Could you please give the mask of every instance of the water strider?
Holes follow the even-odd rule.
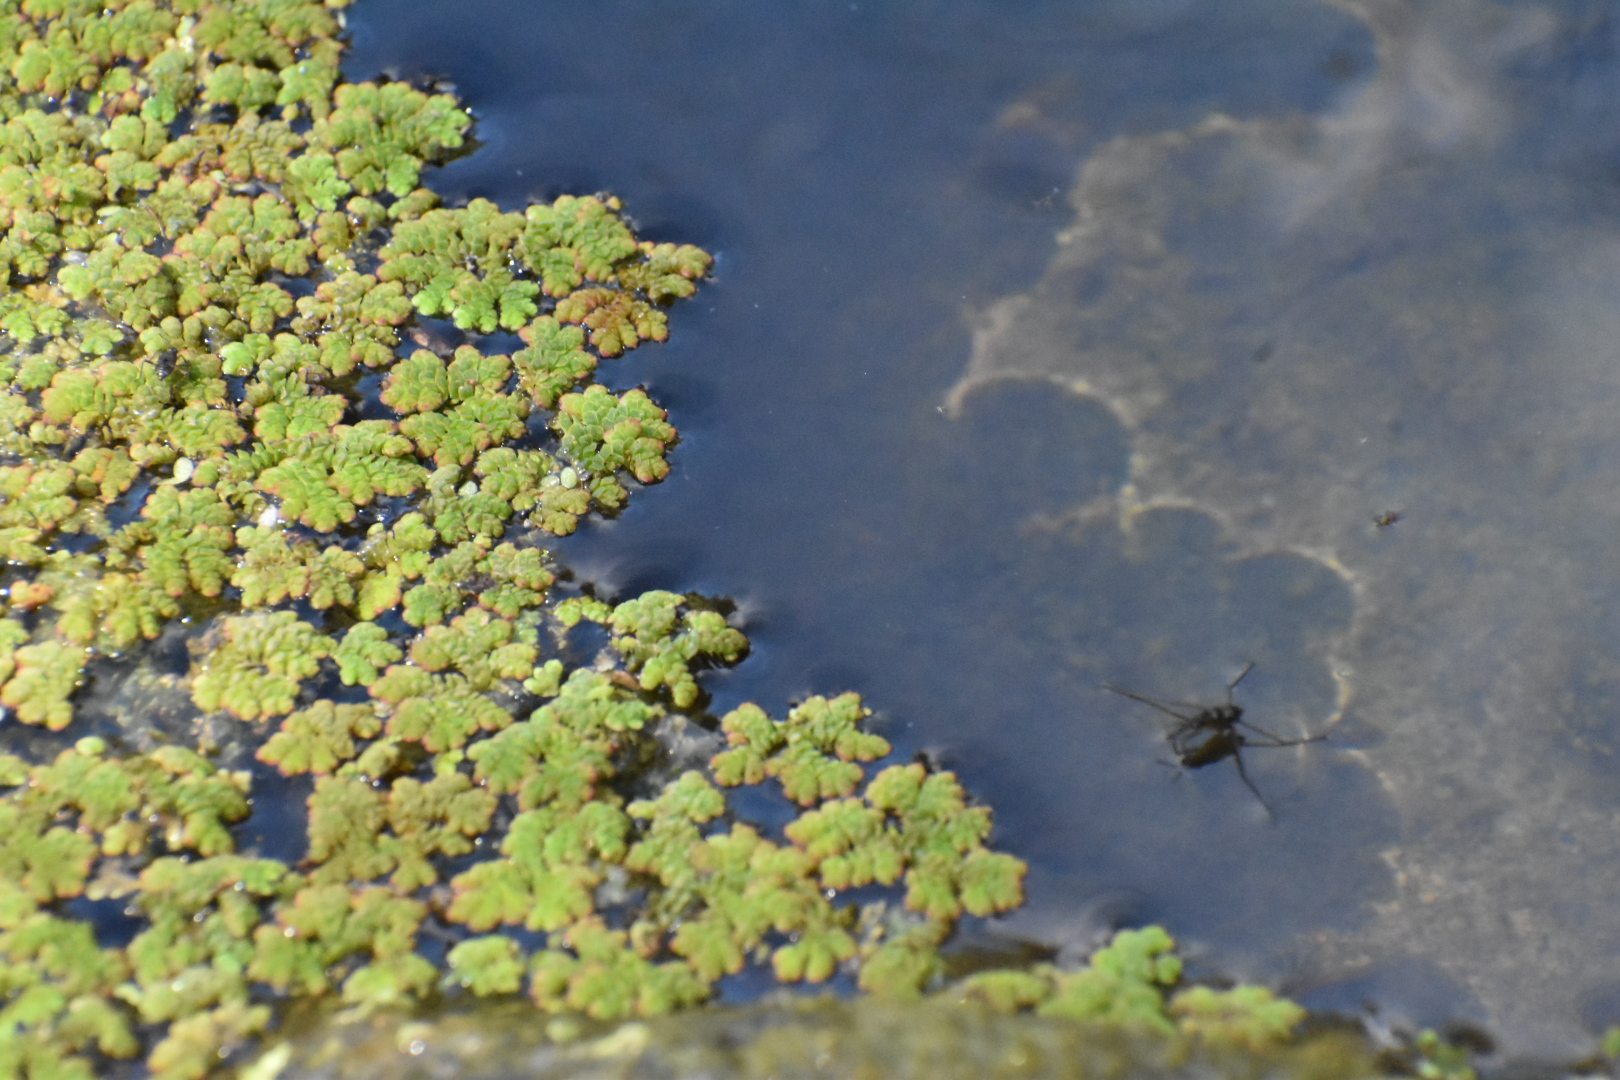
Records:
[[[1176,719],[1177,723],[1166,736],[1181,768],[1196,769],[1230,758],[1235,762],[1239,776],[1274,821],[1275,814],[1247,773],[1242,757],[1244,747],[1280,747],[1295,746],[1326,739],[1325,733],[1298,739],[1284,739],[1242,718],[1244,710],[1233,699],[1235,688],[1255,666],[1252,660],[1226,687],[1226,703],[1210,706],[1201,706],[1185,703],[1166,703],[1110,685],[1103,686],[1107,690],[1148,705]],[[1260,742],[1240,730],[1241,725],[1265,737],[1268,741]],[[1171,707],[1172,704],[1196,711],[1183,712]]]

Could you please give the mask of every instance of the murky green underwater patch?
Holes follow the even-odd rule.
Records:
[[[223,1065],[268,1078],[295,1056],[280,1034],[284,1014],[329,1002],[361,1039],[376,1016],[521,993],[557,1018],[548,1034],[571,1042],[601,1022],[654,1017],[707,1000],[720,979],[765,962],[787,984],[846,977],[887,1002],[881,1011],[812,1004],[764,1041],[868,1040],[867,1023],[890,1023],[885,1071],[903,1075],[926,1032],[983,1032],[985,1053],[1035,1037],[1045,1053],[1167,1063],[1287,1044],[1304,1013],[1259,987],[1184,986],[1172,939],[1158,927],[1122,932],[1078,971],[1043,965],[946,979],[940,950],[963,915],[988,916],[1019,904],[1024,864],[987,846],[993,820],[947,772],[896,762],[856,695],[808,699],[777,720],[752,704],[708,718],[701,673],[742,660],[749,646],[721,600],[657,591],[613,603],[573,584],[543,546],[664,479],[677,431],[648,395],[595,383],[597,364],[666,336],[671,305],[696,291],[712,263],[697,247],[639,241],[612,197],[569,196],[509,213],[484,200],[443,208],[420,174],[464,149],[472,120],[452,96],[397,83],[341,83],[341,2],[89,3],[23,0],[0,15],[0,197],[9,216],[0,248],[0,327],[11,340],[0,407],[0,545],[8,561],[0,635],[0,687],[15,750],[0,760],[0,1075],[78,1078],[141,1057],[155,1076],[195,1078]],[[249,754],[307,789],[307,855],[295,864],[237,848],[254,811]],[[742,818],[727,793],[767,783],[801,808],[778,840]],[[1357,1072],[1367,1061],[1340,1043],[1293,1059],[1302,1074]],[[194,724],[143,721],[140,689],[190,697]],[[651,1027],[569,1050],[581,1063],[659,1044]],[[110,901],[132,920],[125,945],[106,945],[105,935]],[[184,644],[185,674],[160,672],[158,641]],[[96,683],[138,699],[117,723]],[[609,644],[585,663],[571,658],[592,626]],[[1047,1017],[1022,1028],[989,1017],[1023,1012]]]

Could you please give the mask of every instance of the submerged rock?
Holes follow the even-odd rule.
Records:
[[[1026,1016],[1009,1017],[946,1001],[907,1004],[879,999],[844,1001],[823,997],[734,1009],[705,1009],[655,1021],[582,1027],[567,1019],[541,1024],[528,1006],[496,1007],[408,1023],[385,1017],[325,1027],[273,1047],[243,1074],[251,1080],[410,1080],[445,1077],[527,1080],[667,1078],[752,1078],[847,1077],[930,1080],[1050,1077],[1290,1077],[1318,1080],[1371,1075],[1375,1064],[1365,1042],[1342,1031],[1323,1032],[1267,1054],[1212,1048],[1150,1035]]]

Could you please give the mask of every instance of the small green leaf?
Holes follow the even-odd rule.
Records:
[[[416,186],[422,164],[443,160],[446,152],[461,146],[463,133],[472,121],[450,95],[425,95],[405,82],[391,82],[380,86],[370,83],[339,86],[334,95],[335,107],[327,119],[316,125],[315,138],[337,154],[339,171],[361,194],[370,195],[386,189],[397,197],[405,197]]]
[[[776,950],[772,957],[773,967],[778,979],[788,982],[803,980],[813,983],[823,982],[836,973],[840,963],[853,958],[858,951],[854,940],[843,930],[834,926],[802,930],[797,941]]]
[[[396,1007],[410,1003],[431,993],[439,981],[439,972],[428,960],[413,953],[380,960],[359,968],[345,980],[342,989],[342,1000],[347,1005],[362,1005],[374,1008]]]
[[[601,1020],[656,1016],[706,999],[709,988],[683,963],[653,964],[630,949],[625,932],[608,930],[598,919],[575,924],[566,934],[566,943],[574,955],[553,947],[536,954],[532,966],[531,993],[537,1005],[548,1011],[579,1010]]]
[[[525,923],[534,907],[532,875],[508,860],[496,860],[479,864],[452,880],[455,896],[447,912],[448,918],[478,931],[486,931],[503,924],[517,925]]]
[[[521,989],[526,966],[520,949],[513,940],[499,935],[469,939],[452,948],[447,957],[450,969],[447,979],[481,997],[514,993]]]
[[[15,654],[16,672],[0,691],[0,702],[14,709],[18,719],[28,724],[43,724],[53,731],[65,728],[72,720],[73,710],[68,700],[82,679],[88,652],[83,648],[54,641],[18,648]]]
[[[343,639],[332,652],[332,659],[339,665],[341,681],[346,685],[372,685],[380,678],[381,670],[403,658],[403,650],[391,643],[386,630],[372,622],[359,622],[349,628]]]
[[[1100,1020],[1128,1026],[1138,1026],[1170,1034],[1176,1029],[1166,1010],[1163,990],[1180,980],[1181,966],[1173,951],[1176,944],[1162,928],[1150,926],[1143,929],[1119,931],[1109,945],[1095,953],[1087,967],[1077,972],[1055,974],[1055,995],[1039,1007],[1040,1013],[1080,1020]]]
[[[255,720],[292,712],[300,681],[316,675],[320,659],[330,654],[335,644],[288,610],[224,619],[222,631],[223,642],[200,662],[193,677],[193,701],[206,712],[223,708],[243,720]]]
[[[338,765],[356,756],[355,738],[368,739],[378,734],[382,726],[372,707],[365,705],[339,705],[322,699],[308,709],[294,713],[283,720],[279,731],[257,753],[258,760],[277,766],[284,776],[308,772],[323,774],[334,772]]]
[[[317,778],[314,792],[309,799],[309,860],[319,865],[315,878],[321,882],[370,881],[392,871],[398,860],[378,843],[378,838],[386,822],[385,799],[365,782],[348,777],[324,776]]]
[[[561,324],[550,315],[535,320],[519,333],[529,346],[513,354],[511,359],[519,374],[519,386],[540,408],[553,409],[561,395],[570,390],[593,373],[596,366],[595,358],[583,348],[585,332],[577,326]]]
[[[1417,1075],[1425,1080],[1475,1080],[1477,1074],[1469,1062],[1469,1055],[1466,1049],[1451,1045],[1431,1029],[1425,1029],[1419,1033],[1416,1043],[1417,1059],[1414,1066]]]
[[[577,291],[558,301],[554,312],[558,322],[582,324],[590,330],[591,345],[604,357],[613,357],[638,346],[642,340],[663,341],[668,338],[667,317],[659,308],[628,293],[606,288],[591,288]]]
[[[1269,989],[1258,986],[1240,986],[1218,992],[1205,986],[1195,986],[1179,992],[1171,999],[1169,1010],[1182,1034],[1197,1036],[1211,1044],[1236,1046],[1258,1053],[1287,1041],[1306,1016],[1305,1010],[1289,1000],[1275,998]]]
[[[479,730],[498,731],[512,723],[511,714],[477,691],[466,677],[457,675],[435,676],[407,665],[394,665],[369,688],[373,696],[394,705],[388,724],[388,732],[397,738],[419,742],[431,753],[460,748]]]
[[[675,429],[666,422],[666,413],[651,402],[641,390],[632,390],[618,397],[597,383],[580,392],[560,396],[554,421],[564,454],[579,466],[595,474],[611,475],[622,468],[647,485],[658,481],[669,473],[664,454],[675,436]]]

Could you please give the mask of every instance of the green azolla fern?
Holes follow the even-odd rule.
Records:
[[[581,393],[564,394],[559,400],[557,421],[562,449],[569,459],[590,473],[609,476],[622,469],[643,483],[651,483],[663,478],[669,470],[663,454],[676,433],[666,421],[666,413],[651,402],[643,392],[635,389],[618,396],[596,383]]]
[[[242,720],[256,720],[292,712],[301,681],[312,677],[319,669],[319,661],[330,654],[335,644],[289,610],[229,618],[222,622],[221,643],[207,654],[193,678],[193,699],[200,708],[209,711],[223,709]]]
[[[13,655],[14,671],[0,690],[0,702],[9,707],[17,719],[25,723],[43,725],[53,730],[62,730],[72,721],[72,708],[68,700],[81,682],[87,653],[84,648],[59,641],[47,640],[34,645],[18,648]]]
[[[648,692],[667,687],[677,708],[687,708],[696,702],[699,692],[692,670],[695,663],[736,663],[748,648],[745,636],[727,625],[725,618],[717,612],[688,607],[687,598],[665,591],[653,591],[609,609],[606,605],[566,602],[558,610],[565,624],[581,618],[602,623],[614,632],[613,644],[623,658],[628,670],[637,675],[640,688]]]
[[[90,111],[71,121],[21,100],[0,141],[0,199],[18,223],[0,242],[11,272],[37,282],[7,295],[6,331],[39,355],[12,376],[20,388],[44,391],[36,407],[15,396],[4,426],[42,448],[86,437],[140,469],[174,466],[180,491],[150,528],[121,529],[99,585],[77,568],[58,605],[71,641],[116,650],[155,633],[182,608],[170,600],[242,587],[252,606],[302,598],[372,619],[405,600],[400,583],[356,573],[352,559],[275,550],[260,519],[267,510],[323,533],[343,528],[380,497],[411,497],[428,479],[419,461],[473,466],[495,486],[487,497],[439,495],[433,517],[448,542],[499,535],[514,508],[547,532],[571,532],[586,512],[623,505],[619,468],[646,480],[659,471],[652,444],[609,431],[605,458],[587,437],[568,436],[589,475],[531,451],[517,470],[479,456],[522,431],[531,402],[549,408],[596,366],[578,331],[562,334],[537,303],[549,267],[552,297],[565,292],[559,273],[664,303],[678,294],[653,281],[702,275],[703,256],[638,247],[611,200],[565,197],[536,214],[503,213],[486,201],[448,210],[415,186],[420,169],[460,147],[470,119],[451,99],[398,84],[337,85],[335,25],[323,4],[301,3],[298,19],[242,1],[207,5],[182,43],[178,16],[154,6],[132,53],[82,43],[126,39],[89,13],[47,10],[45,37],[25,44],[23,92],[94,88],[109,71],[106,121]],[[320,391],[322,377],[393,365],[398,330],[414,310],[451,314],[467,329],[515,328],[537,343],[514,395],[504,384],[510,361],[463,348],[449,363],[443,406],[411,408],[403,423],[345,422],[353,397]],[[70,478],[43,459],[12,469],[0,507],[12,558],[37,565],[52,534],[103,527]],[[490,601],[505,614],[533,606],[543,595],[527,569]],[[196,100],[234,107],[235,120],[198,122],[176,137],[164,128]],[[114,320],[79,323],[60,313],[70,298]],[[314,277],[314,293],[296,301],[276,277]],[[382,278],[358,272],[356,258],[381,253]],[[248,380],[239,398],[226,394],[225,376]],[[205,521],[184,503],[217,499]],[[140,340],[128,343],[115,323],[132,325]],[[68,68],[39,67],[58,52]]]
[[[1182,1033],[1199,1037],[1208,1042],[1259,1051],[1286,1041],[1305,1018],[1305,1011],[1293,1002],[1275,997],[1269,989],[1259,986],[1239,986],[1220,991],[1206,986],[1193,986],[1177,993],[1170,1002],[1170,1012]]]
[[[1470,1055],[1467,1049],[1453,1045],[1433,1029],[1424,1029],[1418,1033],[1410,1052],[1413,1072],[1424,1080],[1476,1080],[1477,1075],[1470,1062]]]
[[[1238,986],[1220,991],[1204,985],[1181,986],[1182,968],[1172,937],[1158,926],[1119,931],[1078,970],[1061,970],[1045,963],[1026,971],[990,971],[968,976],[954,992],[1003,1013],[1031,1009],[1043,1015],[1171,1035],[1216,1046],[1259,1052],[1286,1042],[1306,1016],[1303,1009],[1259,986]]]
[[[134,1021],[192,1020],[228,1004],[246,1006],[246,984],[209,960],[226,953],[258,920],[241,912],[235,919],[212,910],[216,900],[241,907],[233,876],[219,868],[247,862],[229,854],[232,844],[223,823],[247,816],[245,776],[220,774],[195,755],[176,747],[137,759],[109,759],[100,740],[87,738],[49,764],[27,770],[27,783],[0,801],[0,862],[6,870],[0,890],[0,962],[7,971],[0,997],[21,1026],[7,1031],[4,1049],[47,1073],[90,1076],[80,1051],[92,1046],[111,1056],[128,1057],[140,1050]],[[47,910],[52,901],[79,895],[87,888],[97,855],[136,856],[150,852],[156,822],[169,851],[192,851],[197,861],[169,855],[154,859],[140,875],[136,903],[152,921],[124,950],[96,949],[88,925],[63,920]],[[159,1072],[178,1051],[174,1028],[153,1047],[150,1062]],[[269,864],[256,877],[276,881],[288,873],[281,864]],[[265,1009],[253,1032],[269,1019]]]
[[[284,775],[304,773],[330,774],[341,764],[357,757],[356,740],[374,738],[380,731],[383,723],[370,705],[338,704],[322,699],[308,708],[289,715],[281,723],[280,730],[259,749],[257,756],[261,761],[277,766]]]
[[[364,196],[384,191],[403,198],[416,188],[422,164],[445,159],[448,151],[460,147],[471,120],[450,95],[426,95],[404,83],[343,85],[334,92],[332,112],[315,127],[314,138],[335,153],[339,174]]]
[[[722,727],[732,748],[715,757],[712,766],[721,784],[758,783],[768,776],[780,778],[786,795],[802,805],[811,805],[822,799],[851,795],[863,773],[857,762],[874,760],[888,754],[891,746],[881,737],[858,730],[858,723],[869,715],[857,695],[847,694],[831,700],[816,696],[792,710],[783,724],[772,721],[757,705],[745,704],[722,718]]]

